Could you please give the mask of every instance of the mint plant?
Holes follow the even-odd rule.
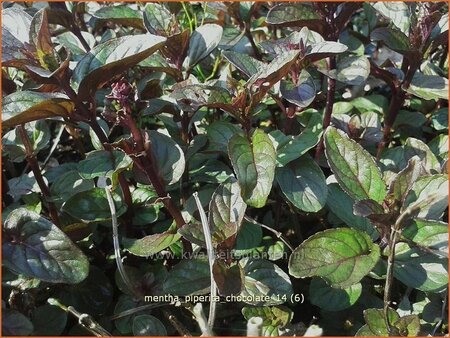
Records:
[[[165,336],[169,335],[240,336],[421,336],[448,335],[448,207],[448,4],[436,2],[319,3],[209,2],[105,3],[83,2],[17,3],[5,1],[2,5],[2,311],[2,333],[7,336]]]

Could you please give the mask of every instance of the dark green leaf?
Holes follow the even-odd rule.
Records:
[[[199,223],[193,223],[189,224],[186,224],[179,229],[178,228],[178,233],[182,236],[187,240],[199,246],[206,248],[205,237],[202,225]],[[216,244],[218,243],[212,243],[214,244],[212,245]]]
[[[317,278],[313,278],[310,284],[309,293],[310,291],[310,299],[311,303],[327,311],[340,311],[350,307],[360,298],[362,291],[362,286],[360,282],[344,289],[330,287],[324,280]]]
[[[407,36],[395,27],[379,27],[372,31],[370,38],[374,41],[382,41],[386,46],[395,51],[401,54],[405,54],[412,51],[412,47]]]
[[[336,183],[329,183],[328,186],[328,190],[327,205],[331,212],[343,221],[348,226],[357,230],[365,232],[371,236],[374,240],[378,238],[378,234],[377,230],[373,227],[367,218],[355,215],[354,216],[353,210],[353,206],[355,202],[349,195],[342,191],[341,187]]]
[[[109,278],[99,267],[91,264],[88,277],[75,287],[69,289],[63,288],[59,289],[58,299],[67,306],[72,306],[81,312],[96,316],[106,313],[109,309],[109,305],[112,303],[114,290]]]
[[[404,155],[404,147],[400,146],[401,147],[395,147],[387,149],[383,152],[380,161],[380,168],[382,168],[383,173],[386,178],[387,183],[394,178],[393,177],[407,166],[407,161]]]
[[[325,205],[327,197],[327,186],[325,178],[321,169],[314,161],[313,159],[306,155],[304,155],[299,159],[290,163],[284,167],[278,168],[276,172],[276,179],[284,196],[297,208],[306,212],[316,212],[322,209]]]
[[[348,49],[347,46],[338,42],[328,41],[324,41],[315,43],[308,47],[305,54],[304,59],[313,62],[338,54],[345,52]]]
[[[314,81],[310,74],[305,70],[301,72],[296,86],[283,81],[281,83],[280,91],[283,98],[292,103],[295,104],[301,108],[306,108],[313,102],[316,95],[316,89]]]
[[[124,270],[127,275],[130,282],[131,286],[137,287],[144,279],[144,272],[137,268],[132,266],[124,265]],[[134,291],[124,282],[119,270],[117,268],[114,278],[118,289],[125,294],[133,296]],[[151,274],[151,278],[154,278],[153,274]]]
[[[276,56],[269,64],[264,67],[260,68],[259,71],[250,78],[247,83],[247,86],[253,85],[257,83],[268,89],[276,83],[287,74],[291,66],[296,60],[299,54],[299,50],[290,50]]]
[[[80,192],[89,190],[94,189],[95,185],[93,180],[86,180],[81,177],[80,176],[77,170],[71,170],[64,173],[57,178],[50,187],[50,191],[52,196],[52,200],[59,206],[66,201],[72,196]]]
[[[171,97],[175,99],[181,110],[195,112],[201,107],[220,108],[224,108],[225,110],[234,111],[233,107],[231,104],[232,99],[230,93],[224,88],[216,86],[200,85],[192,85],[180,86],[173,91]]]
[[[25,47],[25,43],[29,43],[29,33],[32,17],[26,13],[24,9],[20,7],[13,7],[9,8],[5,8],[2,12],[2,66],[11,66],[20,67],[30,62],[28,61],[29,56],[24,51]]]
[[[405,2],[379,2],[371,4],[380,14],[389,19],[390,19],[393,24],[405,34],[408,34],[411,20],[411,16],[412,14],[411,10]]]
[[[448,135],[442,134],[440,134],[428,143],[428,146],[432,152],[433,152],[440,162],[442,162],[448,158],[448,151],[449,139]]]
[[[247,298],[246,303],[253,305],[265,305],[265,306],[282,304],[288,300],[290,300],[293,293],[292,285],[288,275],[280,268],[276,265],[264,259],[257,259],[246,257],[239,261],[239,263],[244,270],[244,288],[241,295]],[[257,298],[267,297],[270,299],[265,301]]]
[[[271,137],[277,152],[277,166],[284,166],[301,156],[314,147],[319,141],[322,134],[322,117],[317,113],[312,113],[302,133],[297,136],[287,136],[278,130],[274,130],[269,134]]]
[[[272,7],[268,13],[265,21],[269,24],[277,25],[282,24],[299,25],[303,24],[308,21],[320,19],[318,13],[314,10],[312,6],[308,4],[292,3],[282,3]]]
[[[431,118],[431,123],[434,129],[438,131],[447,130],[448,128],[448,109],[446,108],[442,108],[434,112]]]
[[[400,110],[397,116],[393,125],[394,130],[395,129],[400,128],[408,128],[406,127],[418,128],[423,125],[427,122],[427,118],[426,117],[423,113],[419,112],[415,112],[403,110]]]
[[[354,209],[354,214],[358,216],[367,217],[373,215],[381,215],[385,213],[383,206],[372,200],[368,199],[366,200],[362,200],[355,203],[354,206],[353,211]]]
[[[56,306],[45,304],[47,305],[40,306],[35,309],[32,322],[33,322],[34,329],[33,334],[37,336],[59,336],[63,331],[66,325],[67,319],[67,313],[62,310]]]
[[[448,285],[448,259],[443,257],[439,257],[431,253],[423,252],[422,250],[409,247],[406,243],[397,243],[394,265],[394,277],[407,286],[416,289],[426,292],[440,292],[446,289]]]
[[[88,222],[101,221],[111,219],[111,214],[105,190],[101,188],[95,188],[90,190],[81,192],[74,195],[67,200],[62,207],[62,210],[74,217],[81,220]],[[116,212],[118,217],[126,211],[126,207],[122,202],[122,200],[119,195],[113,193],[113,198],[115,202]]]
[[[388,109],[389,101],[385,96],[381,95],[373,94],[374,95],[362,96],[354,99],[351,102],[355,109],[361,113],[366,112],[377,112],[382,114]]]
[[[208,141],[208,137],[207,136],[203,134],[199,134],[199,135],[194,136],[190,142],[185,154],[186,161],[188,162],[191,157],[197,153],[204,149]]]
[[[241,30],[237,27],[233,25],[225,25],[223,31],[222,38],[219,45],[218,46],[219,49],[224,50],[231,50],[238,45],[244,36],[245,34],[245,30]]]
[[[94,151],[87,154],[86,159],[79,162],[78,166],[78,170],[79,174],[82,178],[89,179],[100,177],[111,177],[115,173],[122,171],[130,167],[132,163],[132,159],[122,151],[116,150],[111,151],[101,150],[97,150],[99,151]]]
[[[422,219],[415,219],[412,224],[408,225],[402,232],[402,236],[416,243],[421,246],[428,247],[439,250],[444,251],[448,251],[448,224],[444,222]]]
[[[210,284],[210,273],[208,261],[204,259],[190,259],[188,260],[184,260],[177,264],[173,268],[169,273],[164,283],[164,291],[170,294],[182,296],[202,294],[209,292]]]
[[[73,83],[78,90],[78,95],[80,100],[86,100],[94,96],[96,90],[116,76],[143,60],[152,54],[162,46],[166,39],[162,37],[147,34],[143,35],[124,36],[107,41],[92,48],[89,53],[80,60],[74,70],[72,78]]]
[[[398,329],[401,336],[415,337],[419,335],[420,329],[420,319],[418,315],[408,315],[403,317],[402,317],[395,322],[394,326]]]
[[[96,150],[103,150],[104,146],[92,128],[89,128],[89,134],[91,142],[93,146]],[[109,133],[109,127],[105,120],[97,118],[97,121],[104,133],[104,134],[108,135]]]
[[[160,52],[156,52],[138,64],[141,67],[149,68],[157,72],[162,72],[166,73],[176,79],[178,79],[180,74],[177,69],[173,68],[168,59]],[[166,43],[163,48],[167,48],[168,39]]]
[[[41,150],[47,147],[51,137],[50,128],[45,120],[40,120],[27,123],[24,126],[33,149],[36,155]],[[25,148],[19,132],[16,128],[4,134],[2,138],[2,142],[3,152],[14,162],[22,162],[25,158]]]
[[[159,206],[155,205],[143,205],[145,206],[140,206],[135,208],[134,211],[135,213],[133,217],[132,222],[133,225],[142,226],[152,223],[156,222],[158,219],[160,214],[159,211]]]
[[[240,2],[239,5],[239,18],[245,22],[249,22],[250,18],[254,8],[255,8],[255,2]]]
[[[147,257],[154,254],[159,252],[165,249],[180,239],[181,235],[173,230],[169,230],[162,233],[150,235],[144,237],[140,239],[133,239],[123,238],[123,244],[125,249],[134,255],[142,257]]]
[[[71,32],[65,32],[57,36],[57,41],[65,48],[70,51],[73,55],[78,56],[82,56],[87,52],[82,44],[76,35]],[[88,44],[91,49],[95,43],[95,39],[92,34],[83,31],[81,33],[83,37]]]
[[[231,123],[223,121],[216,121],[207,127],[207,134],[209,141],[209,150],[227,152],[228,142],[235,134],[242,133],[242,130],[237,126]]]
[[[233,263],[229,266],[220,260],[216,259],[214,262],[213,269],[214,280],[215,280],[220,296],[238,295],[242,291],[244,277],[242,267],[237,263]]]
[[[153,116],[162,113],[166,113],[170,114],[175,115],[179,113],[179,109],[175,103],[170,101],[158,98],[154,98],[156,99],[152,99],[148,100],[148,102],[149,106],[142,111],[142,116],[146,116],[147,115]]]
[[[406,90],[409,93],[419,97],[423,99],[427,100],[448,99],[448,79],[437,75],[425,75],[419,72],[416,72],[410,85]]]
[[[349,85],[360,85],[364,83],[368,77],[370,72],[370,65],[369,61],[366,56],[350,56],[338,62],[336,70],[332,70],[327,73],[328,76],[341,82],[345,83]]]
[[[441,218],[443,213],[448,206],[448,179],[447,175],[433,175],[431,176],[423,176],[416,180],[416,181],[411,188],[406,197],[401,210],[402,212],[406,211],[410,207],[420,208],[420,210],[413,215],[419,218],[423,218],[433,220]]]
[[[69,171],[76,170],[77,168],[77,164],[73,162],[70,162],[66,163],[62,163],[55,167],[51,167],[46,170],[43,174],[45,179],[50,183],[52,183],[59,177],[65,173]]]
[[[371,332],[376,336],[389,336],[388,330],[386,324],[383,311],[382,309],[374,309],[370,309],[364,310],[364,318]],[[388,315],[390,323],[396,322],[399,318],[399,316],[395,310],[389,308]]]
[[[33,325],[31,321],[25,316],[21,313],[15,310],[9,309],[2,309],[2,335],[7,336],[25,336],[30,335],[33,331]]]
[[[109,6],[103,7],[93,13],[93,17],[101,21],[106,21],[115,23],[119,25],[128,26],[134,27],[140,29],[145,29],[142,20],[142,14],[138,11],[131,8],[127,5],[118,5],[116,6]]]
[[[207,185],[203,190],[203,188],[198,190],[198,196],[201,204],[204,209],[208,209],[208,205],[214,192],[216,187],[211,185]],[[186,221],[193,221],[194,215],[198,215],[198,209],[197,204],[193,196],[190,196],[184,204],[184,212],[186,216]]]
[[[421,163],[425,169],[429,172],[434,173],[440,173],[440,166],[439,162],[436,157],[425,143],[420,140],[410,137],[406,141],[404,147],[404,154],[406,161],[414,156],[418,156],[421,161]]]
[[[316,276],[321,277],[333,287],[345,288],[357,283],[374,268],[380,256],[380,251],[378,245],[373,244],[369,236],[362,232],[353,229],[341,228],[336,229],[331,229],[320,232],[310,237],[299,246],[295,250],[290,257],[289,262],[289,272],[293,277],[302,278]]]
[[[406,168],[399,172],[391,182],[389,188],[389,193],[398,201],[403,202],[405,198],[415,181],[422,175],[424,170],[421,162],[419,156],[414,156],[409,160]]]
[[[3,256],[3,264],[16,273],[22,274],[52,283],[64,283],[75,284],[80,282],[86,278],[88,273],[89,263],[85,255],[71,241],[62,231],[49,221],[38,214],[23,208],[19,208],[11,212],[5,222],[4,227],[4,231],[12,240],[3,244],[2,252]]]
[[[139,301],[135,300],[132,296],[121,294],[114,308],[114,314],[120,314],[128,310],[134,309],[139,305]],[[132,334],[132,328],[133,320],[137,315],[129,315],[120,318],[114,321],[115,326],[120,333],[124,335],[128,335]],[[138,314],[142,315],[142,311]]]
[[[167,332],[165,327],[161,321],[155,317],[151,315],[138,315],[134,317],[132,327],[133,335],[136,336],[167,336]]]
[[[147,204],[145,203],[153,204],[157,198],[158,196],[156,192],[150,187],[140,187],[132,191],[132,197],[133,203],[140,204]]]
[[[386,195],[386,188],[380,172],[372,156],[358,144],[341,131],[333,127],[329,127],[326,131],[324,136],[325,152],[328,162],[338,182],[345,192],[346,192],[356,200],[368,199],[372,199],[379,203],[383,201]]]
[[[150,140],[153,157],[157,164],[159,174],[167,184],[172,184],[179,181],[185,169],[185,160],[183,151],[177,143],[170,137],[161,133],[152,130],[147,132]]]
[[[41,213],[42,209],[42,204],[40,196],[36,193],[33,193],[28,195],[22,196],[22,200],[25,202],[26,206],[27,209],[33,211],[37,213]]]
[[[348,47],[348,52],[354,54],[358,56],[360,56],[364,55],[365,51],[364,45],[360,39],[354,36],[348,32],[349,31],[344,30],[339,37],[339,42],[342,43]]]
[[[145,5],[144,14],[144,24],[148,31],[152,34],[160,35],[164,35],[168,32],[169,24],[170,26],[172,16],[170,12],[163,4],[157,3],[149,3]]]
[[[18,91],[20,92],[15,92],[3,98],[2,103],[2,128],[9,128],[32,121],[49,118],[64,117],[68,117],[72,112],[74,108],[74,104],[66,95],[59,93],[43,93],[28,91]]]
[[[259,208],[264,206],[271,189],[275,171],[276,161],[276,154],[272,142],[266,133],[260,129],[256,129],[251,137],[251,142],[245,137],[240,135],[236,135],[231,138],[228,145],[228,152],[234,169],[236,173],[241,190],[241,194],[244,200],[248,205]]]
[[[234,223],[239,228],[242,222],[247,206],[241,196],[241,190],[237,181],[232,178],[226,183],[222,183],[215,191],[211,199],[209,206],[209,225],[213,235],[217,232],[224,232],[230,223]],[[228,238],[232,234],[228,234],[224,239]]]
[[[33,192],[39,192],[40,190],[35,178],[31,172],[30,174],[12,178],[12,179],[8,180],[8,185],[9,189],[8,194],[14,198],[17,199],[23,195],[27,195]]]
[[[241,226],[238,233],[236,240],[235,251],[237,255],[244,253],[253,249],[259,246],[262,240],[262,230],[260,226],[248,221],[244,221]]]
[[[233,173],[229,166],[220,161],[213,159],[206,162],[199,167],[190,171],[190,177],[192,177],[193,181],[200,182],[204,182],[208,183],[219,184],[227,181],[233,174]],[[193,166],[190,160],[190,166]],[[224,149],[226,152],[226,147]]]
[[[375,336],[375,333],[371,331],[368,325],[366,324],[365,324],[356,332],[355,336],[358,337],[370,337]]]
[[[232,65],[242,72],[248,77],[252,77],[252,76],[257,73],[266,65],[262,62],[246,54],[238,53],[234,51],[223,51],[222,54]]]
[[[207,56],[217,47],[220,42],[222,35],[223,31],[222,27],[216,24],[204,24],[196,29],[192,34],[189,43],[188,55],[187,56],[184,63],[188,69],[193,67],[200,61]]]

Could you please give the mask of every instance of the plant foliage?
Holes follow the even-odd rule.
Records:
[[[2,287],[3,335],[103,336],[229,335],[423,336],[448,334],[447,308],[448,264],[448,54],[448,4],[437,2],[157,2],[153,3],[75,2],[2,2]]]

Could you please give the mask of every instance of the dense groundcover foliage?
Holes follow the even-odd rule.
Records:
[[[444,3],[237,3],[94,3],[2,3],[2,321],[3,335],[264,335],[320,335],[397,336],[442,335],[447,333],[448,235],[447,225],[448,89],[448,6]]]

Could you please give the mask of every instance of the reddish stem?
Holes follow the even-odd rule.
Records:
[[[404,102],[405,98],[405,93],[402,89],[397,87],[395,91],[392,92],[392,96],[388,110],[387,114],[385,116],[383,132],[383,140],[379,143],[377,151],[377,160],[379,160],[383,151],[386,146],[390,141],[392,127],[395,121],[399,111]]]
[[[121,188],[125,202],[128,208],[127,213],[132,216],[133,212],[133,207],[132,196],[129,187],[129,185],[123,174],[124,173],[119,173],[118,178],[119,184]],[[109,143],[108,139],[105,134],[96,120],[92,120],[89,124],[93,130],[96,135],[102,143],[106,150],[111,151],[113,150],[112,146]]]
[[[136,163],[143,169],[159,197],[161,198],[162,202],[167,210],[176,222],[177,228],[180,228],[186,224],[179,208],[176,206],[171,198],[167,198],[168,196],[162,179],[156,170],[156,166],[151,149],[151,142],[145,143],[141,131],[136,125],[135,121],[130,117],[127,121],[127,125],[130,129],[133,138],[135,143],[136,151],[139,153],[145,152],[146,156],[138,157],[133,157]],[[183,247],[186,252],[192,252],[192,248],[191,243],[182,238],[183,243]]]
[[[327,93],[326,104],[323,121],[323,132],[327,129],[331,122],[333,107],[335,99],[336,80],[328,77],[327,84],[328,82]],[[316,159],[318,159],[324,148],[323,134],[316,150]],[[336,68],[336,61],[334,57],[330,57],[330,70]]]
[[[417,59],[412,62],[405,57],[403,63],[402,68],[407,68],[404,80],[400,85],[391,86],[392,90],[392,95],[389,107],[387,113],[384,118],[383,139],[379,144],[377,150],[377,160],[379,160],[383,151],[390,141],[392,128],[400,109],[403,105],[406,97],[406,90],[410,85],[414,75],[417,70],[420,66],[421,56],[418,56]]]
[[[86,119],[96,135],[102,143],[106,150],[112,150],[108,140],[104,132],[99,125],[96,119],[96,115],[87,108],[84,103],[79,100],[77,95],[69,83],[69,78],[67,77],[60,81],[60,85],[70,99],[74,102],[76,107],[80,112],[82,117]],[[124,198],[125,202],[128,208],[127,214],[132,215],[133,211],[133,207],[131,194],[130,190],[129,185],[122,173],[118,173],[118,179]]]
[[[174,219],[176,223],[178,228],[180,228],[186,224],[180,210],[176,207],[171,198],[167,198],[167,193],[163,184],[162,179],[157,172],[151,149],[151,143],[144,143],[144,140],[142,136],[142,132],[138,129],[133,119],[130,118],[127,125],[130,129],[132,135],[135,142],[136,150],[138,153],[145,152],[146,156],[141,157],[140,161],[144,170],[158,195],[158,196],[162,198],[162,201],[166,208]]]
[[[153,159],[151,155],[150,143],[147,149],[144,148],[144,142],[141,131],[137,127],[135,121],[130,117],[127,124],[131,132],[135,142],[137,152],[141,152],[145,150],[147,156],[140,158],[133,157],[133,159],[137,165],[141,164],[149,179],[163,203],[165,207],[176,222],[178,228],[179,228],[186,224],[180,210],[175,205],[171,199],[167,198],[167,193],[161,179],[156,171]],[[90,112],[82,102],[81,103],[76,94],[67,81],[61,81],[60,84],[68,96],[75,102],[76,106],[80,111],[84,117],[88,118],[89,122],[88,122],[99,139],[103,144],[106,150],[112,150],[112,146],[110,145],[106,136],[97,121],[94,113]],[[119,183],[123,192],[125,201],[130,208],[132,208],[132,199],[128,184],[122,174],[121,172],[119,175]],[[192,248],[189,242],[183,240],[184,249],[189,252],[192,252]]]
[[[326,7],[319,6],[319,11],[327,24],[327,30],[328,39],[333,41],[337,41],[340,33],[347,19],[342,20],[341,27],[337,27],[336,20],[334,16],[336,7],[335,8],[335,4],[330,3],[326,3]],[[328,76],[327,85],[327,93],[326,104],[322,126],[324,132],[327,129],[331,122],[333,107],[335,99],[336,80]],[[316,158],[317,160],[323,151],[324,147],[324,140],[322,135],[318,145],[316,149]],[[336,57],[329,57],[329,69],[332,70],[336,68]]]
[[[50,201],[51,197],[51,194],[49,189],[43,178],[37,159],[35,155],[29,138],[23,125],[20,125],[16,127],[19,132],[25,148],[26,155],[26,159],[31,168],[31,169],[43,195],[48,207],[49,214],[54,224],[59,227],[59,219],[58,215],[57,210],[53,202]]]
[[[262,56],[255,42],[251,33],[250,28],[247,24],[245,27],[245,35],[248,39],[251,45],[255,55],[254,55],[256,59],[260,61],[262,60]]]

